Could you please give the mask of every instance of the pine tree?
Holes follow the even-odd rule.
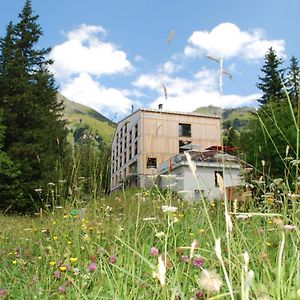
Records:
[[[54,180],[54,174],[57,167],[58,160],[65,154],[67,130],[65,128],[65,122],[62,118],[63,110],[63,103],[57,101],[56,94],[57,92],[53,76],[48,69],[52,61],[45,58],[51,49],[35,49],[42,34],[41,26],[37,24],[38,16],[33,14],[30,0],[26,0],[23,10],[19,15],[20,21],[14,26],[8,25],[6,37],[1,41],[0,72],[0,84],[3,88],[0,94],[0,103],[4,110],[4,124],[7,128],[4,143],[4,149],[16,165],[20,166],[21,175],[19,188],[23,201],[19,200],[17,205],[21,209],[28,209],[32,199],[37,199],[34,189],[42,187],[48,182]],[[41,203],[34,203],[35,207]]]
[[[292,56],[290,63],[288,75],[287,87],[289,96],[291,100],[295,107],[299,106],[298,105],[298,101],[300,101],[299,97],[300,95],[300,69],[298,63],[298,61],[296,57]]]
[[[265,75],[259,78],[260,82],[256,85],[263,93],[262,98],[258,100],[263,106],[272,102],[278,102],[284,98],[283,82],[285,77],[284,75],[285,71],[281,66],[283,62],[281,58],[278,57],[274,49],[271,47],[265,56],[265,63],[261,70]]]

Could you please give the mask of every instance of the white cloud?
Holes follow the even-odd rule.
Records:
[[[71,100],[88,106],[106,115],[110,115],[113,113],[117,113],[122,115],[127,113],[131,110],[131,106],[133,103],[133,101],[126,97],[120,90],[113,88],[109,88],[102,85],[98,82],[94,80],[88,73],[82,73],[73,79],[62,87],[61,92],[63,95]]]
[[[185,55],[189,57],[210,55],[211,56],[219,57],[223,54],[224,58],[240,57],[249,60],[255,60],[264,57],[269,47],[273,47],[279,56],[285,57],[284,40],[268,40],[265,38],[265,34],[261,29],[257,29],[250,31],[242,31],[237,25],[230,23],[222,23],[212,29],[210,32],[206,31],[195,31],[190,37],[188,41],[189,45],[184,50]]]
[[[171,74],[176,72],[182,69],[182,66],[174,63],[170,61],[167,61],[163,66],[163,71],[168,74]]]
[[[100,36],[96,34],[100,34],[105,35],[106,31],[100,26],[96,26],[83,24],[73,31],[66,33],[67,41],[54,47],[49,56],[54,60],[53,71],[57,78],[62,79],[68,78],[69,76],[76,75],[83,72],[96,76],[107,74],[114,74],[128,72],[133,68],[124,51],[118,49],[114,44],[102,41]]]

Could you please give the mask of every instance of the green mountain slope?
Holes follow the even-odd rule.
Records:
[[[71,132],[77,126],[81,124],[85,124],[89,126],[94,134],[95,133],[101,136],[106,144],[109,145],[111,144],[113,135],[115,131],[116,124],[104,116],[93,109],[89,107],[74,102],[68,99],[62,95],[58,93],[57,96],[58,99],[63,101],[65,106],[64,116],[69,122],[68,126]]]
[[[222,118],[222,122],[226,121],[228,120],[232,122],[233,128],[239,130],[243,128],[243,127],[247,125],[252,117],[253,113],[255,113],[255,108],[249,107],[230,108],[226,108],[224,109],[219,107],[213,106],[209,106],[205,107],[201,107],[195,110],[194,112],[199,113],[205,115],[210,115],[221,116]]]

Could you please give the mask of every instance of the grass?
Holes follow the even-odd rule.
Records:
[[[272,201],[264,197],[259,205],[252,200],[237,207],[229,202],[230,212],[236,210],[236,214],[231,213],[232,231],[227,234],[224,213],[225,203],[221,200],[206,204],[206,215],[203,201],[188,202],[172,197],[171,193],[164,195],[157,191],[133,190],[99,199],[98,201],[78,204],[74,207],[58,207],[50,211],[44,211],[33,217],[0,215],[1,232],[0,237],[0,287],[8,299],[195,299],[203,294],[203,299],[271,299],[300,299],[299,223],[291,224],[292,217],[288,207],[282,203],[283,198]],[[216,241],[214,236],[221,239],[221,254],[217,255],[215,249]],[[173,212],[162,212],[163,205],[178,208]],[[164,286],[162,279],[164,267],[166,267],[166,281]],[[245,251],[249,256],[249,265],[245,260]],[[217,280],[222,281],[222,285],[219,290]],[[243,211],[248,218],[240,218]],[[225,273],[229,276],[226,284]],[[232,286],[232,296],[228,286]],[[283,226],[289,224],[297,227],[293,227]],[[299,213],[298,207],[293,213]],[[254,272],[254,280],[250,277]],[[208,273],[213,277],[205,277]]]

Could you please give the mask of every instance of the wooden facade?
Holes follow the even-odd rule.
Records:
[[[150,109],[140,109],[119,122],[113,139],[112,148],[111,179],[111,191],[124,186],[133,186],[144,187],[148,185],[147,178],[151,175],[157,175],[158,166],[164,161],[177,154],[181,151],[181,146],[190,143],[195,145],[199,145],[202,150],[212,145],[221,145],[221,126],[219,117],[211,116],[204,116],[199,114],[191,113],[171,112],[162,110]]]

